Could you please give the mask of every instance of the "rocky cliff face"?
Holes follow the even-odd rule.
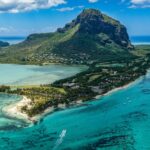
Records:
[[[80,25],[79,26],[77,33],[81,33],[93,35],[97,35],[103,33],[107,35],[108,37],[107,41],[104,42],[110,42],[110,40],[114,41],[118,44],[124,47],[131,48],[133,48],[129,39],[129,37],[127,33],[127,31],[124,25],[123,25],[118,21],[106,15],[102,14],[99,10],[91,9],[85,9],[77,18],[70,23],[66,24],[66,25],[64,28],[60,29],[57,30],[60,32],[64,32],[76,26],[76,25]]]
[[[56,32],[52,33],[34,34],[29,36],[24,42],[1,49],[0,56],[0,62],[19,63],[25,63],[23,64],[32,63],[36,64],[49,63],[57,63],[80,64],[89,64],[97,62],[112,61],[127,59],[132,56],[129,49],[133,49],[126,30],[125,26],[118,21],[102,13],[98,10],[92,9],[85,9],[82,13],[78,15],[76,19],[71,22],[66,24],[64,28],[59,28]]]

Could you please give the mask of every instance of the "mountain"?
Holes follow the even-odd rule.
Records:
[[[65,25],[65,27],[57,29],[57,31],[53,33],[33,34],[27,37],[27,38],[24,42],[4,48],[0,49],[0,62],[19,63],[31,64],[34,63],[39,64],[48,63],[52,62],[53,63],[86,64],[85,63],[91,64],[89,63],[104,61],[113,60],[132,57],[130,50],[134,48],[131,43],[128,36],[127,31],[124,25],[123,25],[118,21],[102,13],[98,10],[94,9],[85,9],[73,21]]]
[[[58,29],[58,32],[65,32],[79,25],[77,34],[99,35],[100,33],[106,34],[100,36],[102,42],[107,43],[111,42],[111,40],[116,42],[118,44],[125,47],[130,47],[131,45],[125,26],[123,26],[120,22],[113,19],[103,14],[99,11],[94,9],[86,9],[74,20],[63,28]],[[107,36],[108,40],[104,39],[105,37],[102,36]]]

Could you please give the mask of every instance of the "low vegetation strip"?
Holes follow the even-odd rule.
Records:
[[[150,60],[149,55],[148,55],[144,57],[140,57],[137,59],[135,59],[128,61],[117,62],[121,65],[112,65],[112,63],[106,65],[98,66],[95,64],[91,65],[88,70],[69,78],[57,81],[50,85],[43,85],[36,87],[16,87],[4,86],[0,86],[0,92],[5,93],[12,94],[16,94],[25,96],[30,99],[31,99],[31,103],[30,106],[26,105],[21,108],[21,111],[27,114],[31,117],[35,116],[35,115],[43,113],[46,109],[50,107],[54,107],[56,109],[58,108],[60,104],[67,106],[74,103],[78,101],[85,101],[93,99],[98,95],[102,95],[113,89],[123,86],[135,80],[139,77],[145,74],[150,65]],[[116,64],[116,62],[113,63]]]

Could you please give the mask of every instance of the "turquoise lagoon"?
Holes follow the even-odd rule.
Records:
[[[59,79],[62,79],[76,74],[82,71],[87,69],[87,67],[85,66],[76,66],[58,65],[54,65],[54,64],[42,66],[28,65],[24,65],[6,64],[0,64],[0,85],[11,85],[15,86],[30,85],[38,85],[42,84],[51,83]],[[0,94],[0,130],[7,129],[15,129],[20,127],[24,127],[28,125],[27,123],[26,123],[22,120],[18,120],[15,118],[11,118],[7,116],[6,115],[4,112],[5,106],[12,104],[22,99],[22,97],[17,95],[12,95]]]
[[[24,123],[17,120],[7,123],[5,120],[5,126],[1,127],[0,134],[0,149],[9,150],[149,150],[150,148],[150,81],[150,72],[148,72],[146,76],[142,77],[129,87],[118,91],[103,97],[95,101],[87,102],[82,105],[58,111],[52,114],[46,116],[35,125],[32,125],[24,127]],[[1,95],[1,103],[5,102],[14,100],[15,102],[19,97],[15,96]]]
[[[86,69],[88,68],[85,66],[74,66],[60,65],[56,65],[54,64],[42,66],[30,65],[24,65],[6,64],[0,64],[0,85],[35,85],[46,84],[51,83],[57,80],[69,77],[78,73]]]

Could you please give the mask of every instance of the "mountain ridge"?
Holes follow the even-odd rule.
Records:
[[[0,49],[0,62],[19,63],[28,64],[37,63],[35,64],[52,63],[58,63],[79,64],[86,64],[86,63],[90,64],[94,62],[101,61],[105,61],[118,59],[122,59],[122,57],[132,57],[130,50],[134,48],[131,43],[126,29],[124,25],[120,24],[120,22],[106,15],[102,14],[99,10],[93,9],[84,9],[77,17],[77,18],[70,22],[66,24],[64,28],[58,28],[56,32],[52,33],[35,34],[29,35],[25,41],[21,43],[4,48]]]
[[[82,33],[96,34],[103,33],[108,34],[112,37],[110,38],[115,38],[119,35],[113,35],[117,32],[115,31],[118,30],[118,32],[122,37],[121,39],[125,40],[122,42],[116,39],[116,43],[121,44],[123,46],[128,46],[132,48],[131,41],[130,43],[129,37],[127,33],[126,27],[123,25],[118,21],[106,15],[101,13],[99,10],[93,9],[84,9],[82,13],[77,16],[77,18],[70,23],[66,24],[64,28],[60,28],[56,31],[60,32],[64,32],[64,31],[69,29],[79,24],[80,24],[79,32]],[[110,30],[112,31],[114,32],[110,32]]]

